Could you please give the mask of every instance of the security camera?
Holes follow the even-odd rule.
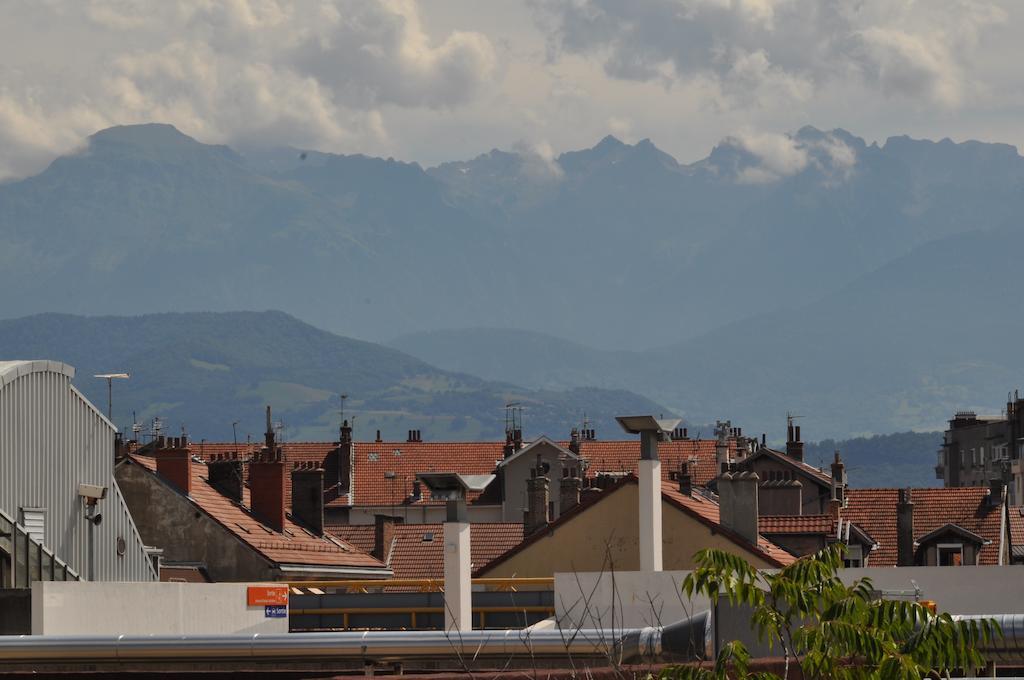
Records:
[[[91,522],[94,526],[98,526],[101,524],[103,517],[101,513],[98,513],[91,517],[87,517],[87,521]]]
[[[105,498],[108,490],[108,487],[89,484],[79,484],[78,491],[78,495],[83,498],[92,503]]]

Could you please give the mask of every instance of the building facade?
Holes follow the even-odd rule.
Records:
[[[107,581],[154,581],[157,574],[113,475],[116,428],[73,386],[74,367],[55,361],[0,361],[0,512],[7,517],[4,523],[16,524],[14,539],[0,536],[0,571],[9,586],[27,585],[23,580],[64,580],[54,574],[58,567],[71,569],[79,578]]]
[[[1021,462],[1024,457],[1024,400],[1015,393],[1007,402],[1005,413],[998,415],[979,415],[972,411],[960,411],[949,422],[938,457],[935,476],[947,487],[990,487],[994,481],[1006,486],[1010,505],[1020,504],[1024,496],[1024,479]]]

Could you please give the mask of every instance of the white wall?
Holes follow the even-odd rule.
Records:
[[[649,626],[666,625],[688,618],[694,614],[711,609],[707,598],[699,597],[691,601],[682,594],[681,586],[688,571],[639,572],[638,571],[609,573],[556,573],[554,590],[556,618],[563,629],[581,627],[607,630]]]
[[[614,617],[614,628],[635,627],[672,623],[711,607],[706,598],[685,599],[680,589],[688,571],[667,571],[663,572],[555,573],[555,599],[556,617],[563,628],[580,626],[610,629]],[[878,568],[843,569],[839,577],[846,583],[866,576],[872,580],[874,587],[893,599],[911,599],[916,583],[921,589],[920,599],[935,600],[939,611],[955,614],[1024,614],[1024,566],[991,566]]]
[[[288,618],[266,618],[264,607],[247,607],[247,584],[233,583],[200,584],[180,583],[38,582],[32,584],[32,634],[37,635],[142,635],[288,633]]]

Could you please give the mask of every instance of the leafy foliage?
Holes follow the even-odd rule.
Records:
[[[994,620],[955,620],[948,614],[936,614],[917,602],[878,599],[869,578],[861,578],[846,586],[837,575],[843,564],[844,546],[837,544],[799,560],[776,572],[760,572],[740,557],[715,549],[702,550],[696,556],[698,567],[684,580],[683,589],[687,595],[703,594],[716,603],[724,596],[731,605],[748,605],[752,611],[752,624],[760,639],[785,657],[786,676],[791,662],[799,665],[803,678],[878,678],[888,680],[917,680],[934,672],[982,668],[986,663],[978,649],[1002,634]],[[734,641],[722,647],[712,667],[679,666],[666,669],[661,677],[700,680],[734,678],[769,678],[777,675],[749,672],[749,653],[741,642]]]

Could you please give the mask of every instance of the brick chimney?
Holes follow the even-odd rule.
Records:
[[[252,512],[262,521],[278,533],[283,531],[285,519],[285,472],[280,449],[276,445],[271,419],[271,411],[269,405],[266,412],[267,416],[266,448],[255,454],[251,460],[249,468],[250,486],[250,501]]]
[[[332,489],[330,496],[333,499],[349,492],[352,466],[355,452],[355,445],[353,439],[353,432],[348,420],[344,420],[340,428],[338,445],[329,452],[324,462],[324,481],[325,489]]]
[[[840,456],[840,453],[837,449],[834,454],[834,460],[831,465],[832,487],[832,498],[838,500],[841,506],[845,506],[845,493],[847,482],[847,478],[844,464]]]
[[[516,451],[513,439],[513,430],[506,430],[506,440],[503,446],[503,458],[506,459],[511,457]]]
[[[296,462],[291,472],[291,516],[307,527],[318,536],[322,536],[324,532],[324,471],[322,467],[311,462],[305,463]]]
[[[914,566],[914,505],[912,500],[910,488],[899,489],[897,509],[897,566]]]
[[[396,532],[397,519],[391,516],[383,515],[375,515],[374,534],[374,544],[371,555],[380,561],[386,564]]]
[[[728,438],[731,428],[731,421],[718,421],[715,428],[716,440],[715,450],[716,452],[716,462],[719,469],[724,464],[730,463],[729,456]]]
[[[990,480],[990,487],[988,499],[987,498],[989,507],[996,507],[1002,504],[1004,499],[1006,484],[1002,478],[994,478]]]
[[[735,465],[730,465],[718,479],[718,487],[720,511],[720,524],[738,534],[753,545],[757,545],[758,535],[758,486],[759,478],[755,472],[738,470]]]
[[[529,535],[538,529],[547,525],[549,518],[549,489],[550,481],[543,470],[539,459],[537,466],[531,470],[531,477],[526,481],[527,497],[527,506],[524,516],[524,536]]]
[[[793,426],[791,423],[788,427],[788,434],[786,446],[786,452],[789,457],[802,462],[804,458],[804,445],[801,438],[800,426]]]
[[[690,464],[686,461],[681,461],[677,477],[679,490],[683,495],[690,496],[692,495],[692,479],[690,471]]]
[[[568,449],[575,454],[579,456],[580,448],[580,434],[578,428],[572,428],[571,433]]]
[[[187,448],[182,448],[172,439],[170,448],[162,448],[154,452],[158,475],[175,488],[186,495],[190,495],[192,478],[191,473],[191,454]]]
[[[242,461],[238,459],[237,453],[229,454],[215,454],[207,464],[208,481],[216,490],[237,503],[241,503],[243,498],[243,470]]]
[[[564,514],[579,504],[582,483],[575,468],[564,468],[568,474],[560,480],[560,494],[559,513]]]

